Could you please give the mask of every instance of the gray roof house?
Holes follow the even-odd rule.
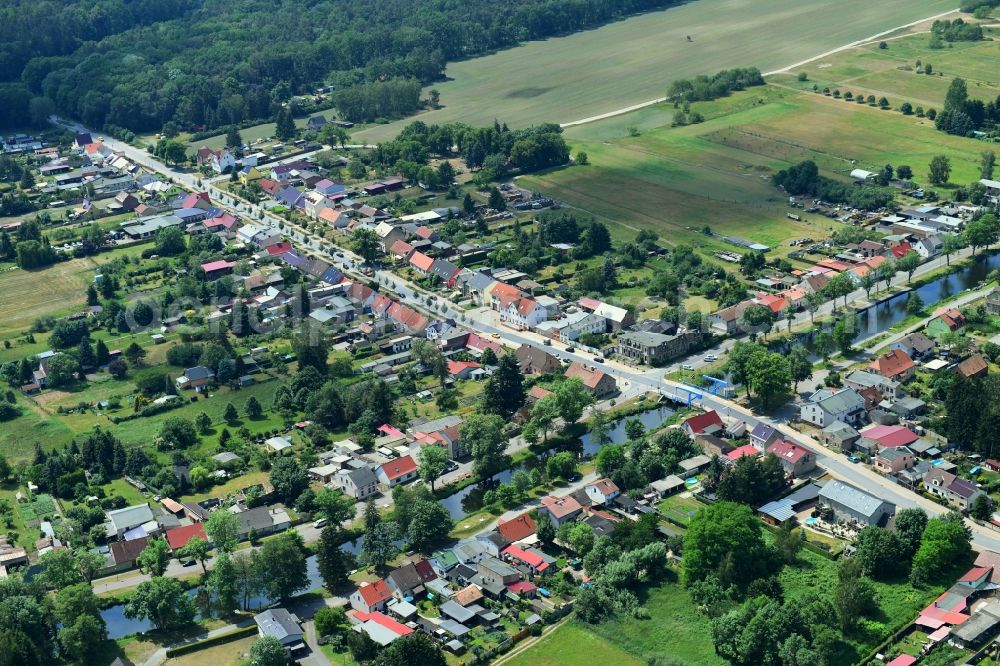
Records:
[[[303,642],[303,631],[296,616],[283,608],[272,608],[255,615],[254,620],[258,627],[260,637],[269,636],[275,638],[286,647],[291,647]]]
[[[340,489],[347,495],[359,500],[365,499],[378,492],[378,479],[369,467],[365,466],[354,469],[341,470],[332,477],[332,484]]]
[[[852,388],[846,388],[836,392],[818,391],[805,403],[800,407],[800,418],[805,421],[824,428],[837,421],[853,425],[861,423],[866,413],[864,399]]]
[[[879,392],[883,399],[894,399],[902,396],[902,390],[899,382],[895,380],[884,377],[876,373],[863,370],[856,370],[845,377],[843,381],[845,386],[860,391],[866,388],[876,388]]]
[[[824,428],[819,437],[826,445],[836,447],[845,452],[851,450],[856,442],[860,439],[860,433],[852,426],[841,421],[834,421],[833,423]]]
[[[837,480],[831,480],[824,485],[819,493],[819,502],[833,510],[835,516],[838,521],[856,521],[868,525],[883,525],[887,519],[895,513],[895,505],[865,492],[855,487]]]
[[[154,516],[150,507],[146,504],[140,504],[127,507],[120,509],[107,512],[107,517],[116,535],[120,536],[126,531],[154,520]]]
[[[899,340],[890,345],[890,349],[899,349],[903,351],[912,358],[917,359],[933,351],[936,343],[921,332],[915,332],[905,336]]]

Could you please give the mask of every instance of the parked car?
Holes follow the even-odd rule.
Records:
[[[710,355],[707,355],[702,359],[706,362],[714,362],[717,360],[717,356],[713,354],[708,354]]]
[[[694,371],[695,368],[690,364],[684,364],[681,366],[683,370],[688,371]]]
[[[313,523],[313,527],[317,529],[321,529],[327,525],[328,521],[326,518],[320,518]]]
[[[592,360],[597,363],[603,363],[605,359],[603,357],[597,356]]]

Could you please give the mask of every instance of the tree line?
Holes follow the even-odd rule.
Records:
[[[853,207],[865,210],[874,210],[885,207],[893,200],[893,192],[885,188],[868,185],[857,187],[828,178],[820,175],[817,165],[811,160],[807,160],[777,172],[772,178],[775,185],[783,188],[788,194],[796,196],[814,196],[830,203],[845,203]]]
[[[117,0],[53,2],[49,1],[0,8],[0,126],[24,126],[56,110],[76,117],[92,127],[121,127],[137,132],[159,131],[169,121],[182,128],[215,128],[268,118],[293,95],[311,93],[317,84],[327,83],[339,91],[362,85],[358,92],[335,96],[352,114],[370,115],[376,98],[404,99],[385,94],[398,88],[370,83],[399,80],[404,87],[440,79],[446,63],[514,46],[518,43],[594,27],[633,13],[659,9],[673,4],[672,0],[514,0],[498,12],[495,3],[479,0],[448,4],[431,0],[397,1],[372,4],[357,0],[324,0],[304,4],[295,0],[224,2],[200,0]]]
[[[956,77],[951,83],[945,98],[943,111],[934,118],[936,129],[959,136],[969,136],[975,131],[992,129],[1000,123],[1000,95],[996,99],[985,103],[981,100],[969,97],[967,85],[964,79]]]

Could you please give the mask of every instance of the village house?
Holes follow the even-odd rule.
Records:
[[[210,166],[214,172],[221,174],[230,172],[236,165],[236,157],[226,148],[215,150],[203,146],[196,153],[196,163],[200,166]]]
[[[178,389],[187,389],[192,388],[200,393],[205,392],[210,384],[214,381],[215,375],[214,371],[204,366],[196,366],[185,370],[184,374],[174,380]]]
[[[364,466],[356,468],[339,470],[331,479],[331,484],[342,491],[346,495],[360,501],[372,496],[378,492],[378,479],[369,467]]]
[[[966,379],[985,376],[989,373],[989,364],[981,354],[973,354],[958,364],[956,368],[956,372]]]
[[[583,512],[583,508],[578,501],[571,496],[559,497],[550,495],[542,498],[541,503],[540,511],[547,513],[553,525],[558,526],[564,523],[574,521]]]
[[[376,475],[383,486],[390,488],[413,480],[417,475],[417,465],[411,455],[405,455],[389,461],[379,466],[376,470]]]
[[[690,331],[682,328],[672,336],[660,333],[633,331],[625,332],[619,335],[617,351],[621,356],[646,365],[659,366],[686,353],[701,341],[701,331]]]
[[[689,437],[693,437],[697,435],[706,434],[712,435],[724,431],[725,425],[717,412],[713,409],[697,415],[690,417],[683,422],[682,428]]]
[[[815,392],[800,408],[800,416],[801,420],[824,428],[837,421],[853,425],[861,424],[866,417],[865,402],[855,389],[845,388],[835,392],[825,389]]]
[[[895,348],[883,354],[870,364],[869,366],[873,371],[886,378],[901,382],[908,380],[913,376],[915,369],[915,364],[913,360],[906,352],[899,348]]]
[[[884,475],[895,474],[905,469],[913,468],[915,461],[914,452],[905,446],[880,449],[876,454],[873,466],[876,471]]]
[[[903,395],[900,382],[866,370],[855,370],[846,376],[843,381],[845,387],[851,388],[859,392],[873,388],[883,400],[895,400]]]
[[[584,387],[595,399],[599,400],[612,396],[617,390],[617,384],[615,379],[610,375],[594,368],[586,366],[578,361],[573,361],[564,373],[564,377],[580,379]]]
[[[534,330],[538,324],[546,320],[548,312],[532,298],[522,297],[502,304],[499,310],[500,322],[516,330]]]
[[[895,512],[895,506],[890,503],[843,482],[836,480],[830,480],[819,491],[819,504],[830,508],[833,512],[836,520],[845,522],[856,521],[866,525],[878,525],[883,526],[886,522]]]
[[[766,451],[769,454],[776,456],[787,473],[793,477],[798,478],[816,469],[816,457],[814,453],[792,442],[785,440],[780,440],[773,443]]]
[[[356,590],[350,595],[350,602],[351,606],[354,610],[366,613],[370,613],[384,610],[388,601],[393,598],[392,591],[384,579],[380,579],[370,583],[366,582],[362,582]]]
[[[561,362],[552,355],[540,348],[530,345],[522,345],[514,352],[517,359],[521,372],[526,375],[536,375],[561,371],[562,367]]]
[[[913,359],[920,359],[932,353],[934,350],[936,343],[921,332],[916,332],[907,335],[890,345],[891,350],[900,350]]]
[[[759,452],[763,452],[773,443],[781,438],[780,433],[774,428],[760,421],[749,433],[749,441]]]

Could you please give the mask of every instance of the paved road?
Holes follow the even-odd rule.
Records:
[[[701,392],[700,404],[707,408],[713,408],[726,416],[743,419],[751,428],[761,421],[777,427],[789,438],[817,452],[817,461],[834,476],[870,491],[902,508],[921,507],[931,515],[939,515],[945,510],[939,505],[894,484],[864,466],[850,463],[844,455],[828,449],[812,438],[790,427],[784,417],[759,416],[734,402]],[[525,344],[540,346],[543,338],[533,333],[514,331],[496,324],[493,313],[483,307],[469,312],[458,310],[447,300],[426,292],[389,271],[380,269],[375,272],[375,278],[400,294],[409,305],[427,309],[415,301],[414,295],[431,296],[436,312],[469,324],[478,332],[496,337],[512,348]],[[214,197],[221,199],[222,207],[239,212],[249,209],[277,228],[279,221],[285,225],[285,234],[308,245],[314,254],[352,270],[360,263],[360,258],[345,250],[340,258],[332,256],[324,250],[330,243],[267,213],[258,207],[238,202],[231,194],[215,190]],[[684,395],[690,387],[664,378],[673,367],[641,370],[608,360],[599,366],[630,390],[646,389],[672,396]],[[171,177],[193,188],[197,187],[195,176],[168,167],[145,152],[118,141],[110,140],[107,144],[114,150],[120,150],[136,162],[154,171]],[[975,548],[1000,551],[1000,533],[969,522],[973,530],[973,544]],[[919,266],[913,276],[918,277],[945,265],[947,258],[939,257]],[[564,351],[557,352],[564,358],[594,365],[593,356],[579,352],[571,353]],[[53,118],[53,121],[80,132],[89,131],[82,126]],[[866,298],[864,290],[858,289],[847,297],[848,302]],[[833,304],[827,301],[815,315],[832,313]],[[810,314],[802,313],[794,319],[794,324],[808,323]],[[907,279],[904,274],[897,274],[891,283],[902,286]],[[971,255],[971,249],[967,248],[955,255],[959,257]]]

